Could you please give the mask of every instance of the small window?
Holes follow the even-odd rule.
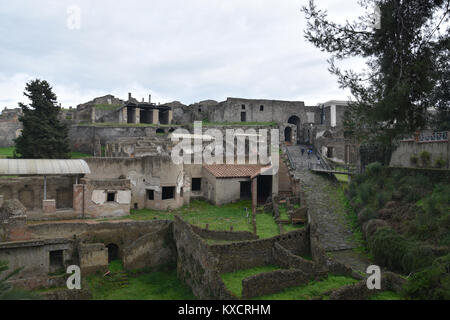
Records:
[[[115,197],[116,193],[114,192],[108,192],[107,195],[107,202],[115,202]]]
[[[201,113],[202,111],[201,107],[200,109],[199,107],[198,112]]]
[[[199,178],[192,178],[192,191],[201,191],[201,180],[203,179]]]
[[[264,111],[264,105],[261,105],[260,107],[260,111]]]
[[[175,193],[175,187],[163,187],[162,190],[162,200],[165,200],[174,199]]]
[[[242,110],[245,110],[245,105],[243,103],[241,106]]]
[[[154,190],[147,190],[147,199],[150,200],[154,200]]]

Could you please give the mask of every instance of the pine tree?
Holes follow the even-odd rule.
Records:
[[[365,13],[356,21],[339,24],[329,20],[326,12],[318,9],[313,0],[309,4],[302,9],[307,19],[306,39],[322,50],[331,54],[329,71],[337,76],[341,88],[349,88],[356,101],[349,106],[345,121],[345,125],[362,139],[369,140],[374,138],[385,145],[390,145],[392,141],[404,134],[409,134],[427,127],[432,123],[428,109],[438,107],[443,115],[449,108],[448,94],[449,90],[449,34],[450,30],[448,25],[450,0],[360,0],[359,4],[364,8]],[[361,73],[351,70],[340,70],[335,61],[353,57],[363,58],[367,63],[367,69]],[[379,9],[381,19],[379,26],[374,27],[376,6]]]
[[[29,159],[63,159],[70,158],[70,149],[68,141],[68,129],[66,125],[59,121],[58,116],[61,110],[57,103],[57,98],[48,82],[44,80],[35,79],[26,84],[24,95],[31,100],[31,105],[19,104],[22,110],[22,114],[19,118],[23,125],[22,135],[15,139],[15,157]]]

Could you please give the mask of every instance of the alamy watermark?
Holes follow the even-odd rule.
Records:
[[[277,174],[279,167],[279,157],[280,147],[279,142],[280,136],[279,129],[259,129],[258,131],[252,128],[244,131],[243,129],[225,129],[225,137],[221,130],[213,128],[209,129],[203,132],[202,121],[196,121],[194,124],[194,134],[192,134],[186,129],[178,129],[173,132],[171,138],[172,142],[176,143],[171,152],[171,158],[174,164],[205,164],[209,165],[218,164],[240,165],[247,164],[260,165],[264,166],[261,170],[261,175],[273,175]],[[204,142],[209,143],[205,148]]]
[[[81,270],[79,266],[75,265],[72,265],[67,268],[66,274],[70,274],[66,282],[66,285],[69,290],[75,290],[73,289],[80,290],[81,288]]]
[[[366,273],[371,275],[367,278],[366,284],[368,289],[371,290],[381,290],[381,271],[380,267],[375,265],[372,265],[367,268]]]

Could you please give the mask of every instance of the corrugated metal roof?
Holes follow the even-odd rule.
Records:
[[[67,160],[41,159],[0,159],[0,175],[60,175],[83,174],[90,174],[91,172],[89,167],[85,161],[80,159]]]

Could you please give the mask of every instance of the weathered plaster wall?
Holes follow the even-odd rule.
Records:
[[[435,166],[434,165],[437,159],[442,158],[446,161],[446,168],[449,168],[450,156],[450,141],[422,142],[417,142],[413,140],[409,141],[401,141],[399,146],[393,153],[391,159],[390,166],[414,167],[410,160],[412,155],[415,155],[419,157],[419,164],[420,162],[420,153],[427,150],[431,155],[431,166]]]

